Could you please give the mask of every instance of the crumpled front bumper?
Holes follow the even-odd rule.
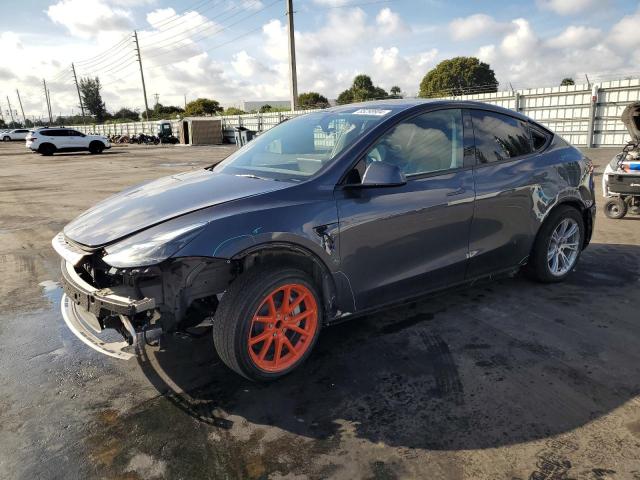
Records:
[[[58,235],[52,241],[54,248],[63,258],[61,265],[62,275],[61,281],[64,292],[61,304],[62,315],[69,329],[82,341],[95,350],[112,357],[123,359],[131,359],[134,355],[123,350],[136,344],[138,340],[138,335],[131,321],[136,315],[146,312],[149,316],[156,306],[155,299],[151,298],[135,299],[108,288],[99,289],[89,284],[77,273],[75,267],[86,253],[67,243],[62,236]],[[121,323],[121,331],[124,341],[106,342],[96,336],[104,330],[99,318],[112,317]]]

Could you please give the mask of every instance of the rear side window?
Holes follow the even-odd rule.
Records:
[[[491,163],[517,157],[531,153],[532,149],[527,126],[522,121],[510,116],[488,111],[472,110],[472,115],[478,163]]]

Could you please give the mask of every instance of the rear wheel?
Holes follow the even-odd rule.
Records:
[[[611,219],[621,219],[626,215],[627,211],[627,202],[620,197],[615,197],[609,199],[606,203],[604,208],[604,212],[607,217]]]
[[[49,156],[53,155],[56,149],[54,145],[50,144],[47,143],[40,146],[38,150],[41,155],[45,156]]]
[[[307,274],[297,269],[281,269],[263,266],[254,268],[234,281],[222,298],[214,318],[213,334],[215,347],[220,357],[229,368],[251,380],[268,381],[284,376],[300,365],[309,355],[320,333],[322,314],[322,301],[315,286]]]
[[[104,145],[103,143],[98,141],[95,141],[90,143],[89,148],[89,152],[92,154],[98,154],[102,153],[104,149]]]
[[[552,212],[540,229],[527,265],[525,271],[529,276],[541,282],[550,283],[562,281],[568,276],[578,262],[582,249],[584,234],[584,221],[580,212],[576,209],[568,205],[559,207]]]

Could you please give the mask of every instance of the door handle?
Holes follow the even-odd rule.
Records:
[[[450,196],[455,196],[463,194],[467,191],[466,190],[464,187],[459,187],[457,190],[449,192],[445,195]]]

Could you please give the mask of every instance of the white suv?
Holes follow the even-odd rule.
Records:
[[[44,128],[31,132],[26,139],[26,147],[43,155],[48,156],[58,152],[88,151],[93,154],[101,154],[103,150],[111,148],[110,140],[106,136],[98,135],[84,134],[78,131],[67,128]]]
[[[29,132],[29,129],[15,129],[2,132],[1,137],[3,141],[20,140],[25,140]]]

